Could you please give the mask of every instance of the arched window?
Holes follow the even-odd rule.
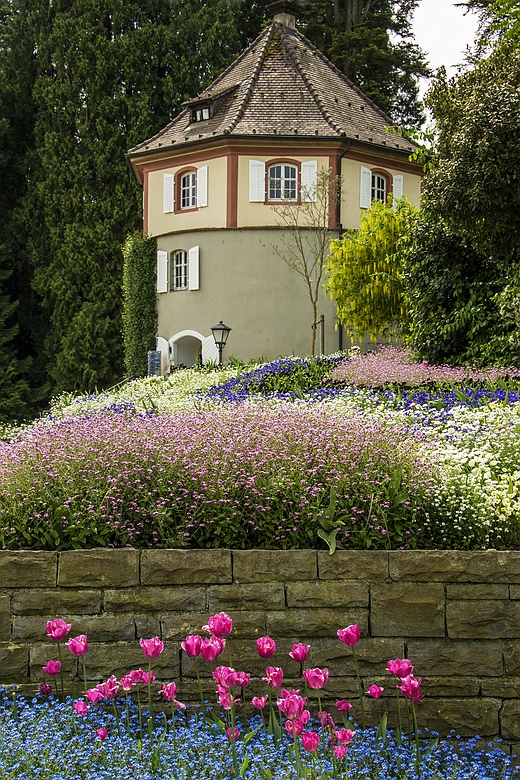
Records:
[[[386,203],[387,199],[387,181],[386,177],[379,173],[372,173],[371,196],[372,201],[376,200],[381,202]]]
[[[196,171],[189,171],[180,176],[180,205],[181,209],[189,209],[197,207],[197,175]]]
[[[188,289],[188,256],[186,250],[175,250],[171,255],[170,265],[171,273],[170,290],[184,290]]]
[[[298,166],[287,163],[276,163],[268,167],[268,201],[296,201],[298,197]]]

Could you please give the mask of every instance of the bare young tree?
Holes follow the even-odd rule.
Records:
[[[320,169],[317,173],[315,184],[311,187],[301,187],[300,201],[286,200],[282,204],[272,207],[277,216],[277,225],[284,229],[279,245],[273,245],[273,250],[288,265],[300,275],[307,289],[312,309],[312,320],[311,355],[315,354],[316,332],[316,325],[318,317],[318,301],[323,282],[324,266],[330,254],[330,242],[338,236],[337,231],[333,226],[337,223],[337,205],[339,194],[339,177],[331,177],[331,169]]]

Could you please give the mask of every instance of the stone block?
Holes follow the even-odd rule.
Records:
[[[104,642],[123,641],[131,641],[135,639],[135,626],[133,616],[105,615],[96,616],[83,616],[80,622],[69,616],[60,616],[67,622],[72,624],[72,628],[65,641],[72,637],[85,633],[90,641]],[[21,642],[26,641],[46,641],[46,620],[40,617],[17,617],[13,618],[12,633],[13,640]]]
[[[174,612],[201,611],[205,609],[206,596],[204,587],[193,588],[187,587],[170,588],[148,587],[105,590],[104,603],[105,611],[112,612],[156,613],[160,614]]]
[[[159,619],[151,615],[134,615],[135,629],[135,634],[138,639],[143,638],[150,638],[158,636],[159,638],[161,635],[161,628]]]
[[[419,676],[437,675],[441,674],[447,677],[456,676],[488,676],[493,677],[502,674],[503,665],[502,656],[502,647],[500,641],[433,639],[419,639],[407,642],[407,656],[415,666],[416,672]]]
[[[505,674],[508,676],[513,676],[517,675],[520,676],[520,641],[516,640],[504,641],[502,644],[503,648],[504,664]]]
[[[454,601],[469,600],[507,600],[509,597],[509,589],[507,584],[448,584],[446,590],[447,598]]]
[[[243,609],[285,609],[285,592],[283,583],[252,583],[240,585],[219,585],[211,586],[208,591],[208,606],[211,613],[225,611],[229,613]]]
[[[482,696],[493,697],[507,699],[520,699],[520,677],[495,677],[481,680],[481,690]]]
[[[362,635],[366,635],[368,631],[368,610],[356,609],[294,609],[282,611],[267,611],[267,633],[276,640],[283,637],[290,637],[294,642],[301,641],[306,638],[317,637],[336,637],[338,630],[352,624],[359,624]]]
[[[141,552],[141,585],[184,585],[230,583],[232,579],[231,551],[223,549],[207,550],[186,550],[174,549],[158,550],[145,550]]]
[[[504,700],[500,716],[501,734],[504,739],[520,740],[520,700]]]
[[[202,626],[206,625],[210,615],[209,613],[186,613],[175,615],[164,615],[161,620],[162,640],[176,640],[183,641],[187,635],[198,634],[204,637],[210,635],[202,630]],[[244,611],[231,615],[233,619],[233,638],[248,638],[255,639],[266,634],[265,612],[248,612]]]
[[[457,698],[466,697],[476,697],[480,695],[481,689],[480,679],[468,677],[444,677],[424,677],[421,687],[421,692],[424,696],[431,697],[453,697]],[[416,675],[421,676],[421,670],[419,670]]]
[[[404,580],[423,581],[490,583],[520,583],[520,551],[498,551],[494,550],[474,551],[444,551],[390,551],[390,576],[393,580],[400,581]]]
[[[148,660],[144,655],[138,642],[126,642],[124,643],[112,643],[108,645],[93,643],[85,657],[87,668],[87,675],[89,679],[98,681],[107,679],[113,673],[118,679],[132,669],[141,668],[148,670]],[[180,672],[179,655],[179,644],[174,642],[167,642],[160,656],[152,661],[152,669],[158,679],[167,681],[178,680]]]
[[[39,590],[30,590],[14,591],[13,596],[13,614],[27,616],[44,615],[47,619],[51,620],[64,614],[71,615],[80,615],[97,614],[101,612],[101,591],[93,590],[43,589]]]
[[[371,632],[373,636],[439,637],[445,635],[445,598],[443,584],[405,583],[390,583],[372,584],[370,589],[371,597]]]
[[[301,550],[247,550],[233,551],[233,573],[234,581],[238,583],[289,582],[311,580],[317,579],[317,556],[316,551],[303,549]]]
[[[385,551],[343,550],[336,550],[332,556],[327,551],[318,551],[318,575],[320,580],[339,579],[364,581],[368,582],[389,580],[389,554]]]
[[[29,679],[28,675],[29,669],[29,650],[27,646],[20,646],[9,643],[0,643],[0,684],[23,683]],[[42,680],[44,675],[40,668],[41,678]]]
[[[501,700],[492,698],[426,698],[420,703],[419,722],[421,728],[426,728],[431,731],[437,731],[442,735],[447,735],[453,728],[457,734],[465,737],[471,737],[477,734],[483,737],[491,737],[499,735],[499,712],[501,705]]]
[[[35,587],[54,587],[56,583],[57,563],[57,553],[42,551],[12,551],[0,550],[0,583],[3,588]]]
[[[446,619],[448,636],[455,639],[462,638],[485,639],[510,638],[520,637],[520,602],[495,600],[489,601],[468,601],[448,602],[446,609]]]
[[[288,608],[322,607],[331,608],[368,607],[369,601],[369,583],[337,580],[327,580],[325,581],[288,583],[286,587],[286,599]]]
[[[10,595],[4,594],[0,596],[0,642],[8,642],[11,638],[11,604]]]
[[[371,677],[377,674],[385,675],[387,660],[404,656],[404,644],[402,640],[390,638],[367,638],[360,640],[354,647],[361,676]],[[337,677],[344,676],[356,676],[353,649],[340,642],[337,638],[335,639],[317,639],[310,642],[311,647],[306,666],[311,667],[327,667],[331,676]]]
[[[130,587],[139,585],[139,551],[132,549],[103,549],[62,551],[59,555],[58,584],[63,587]]]

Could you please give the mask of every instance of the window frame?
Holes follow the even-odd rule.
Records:
[[[301,205],[301,162],[290,158],[276,158],[265,162],[265,204],[276,205]],[[296,170],[295,183],[296,197],[291,199],[283,198],[271,198],[270,193],[271,188],[270,183],[271,178],[270,169],[276,166],[290,166]],[[280,177],[283,182],[286,177]]]
[[[198,177],[198,169],[194,165],[180,169],[175,175],[175,191],[174,214],[187,213],[198,209],[197,203]],[[191,203],[186,206],[182,206],[183,196],[183,179],[188,176],[195,176],[195,183],[190,185],[188,189],[192,190],[190,198]],[[194,205],[191,204],[194,201]]]
[[[170,291],[174,292],[188,290],[189,288],[188,251],[183,249],[176,249],[170,252]],[[177,262],[181,257],[181,263]]]
[[[393,190],[393,178],[389,172],[380,168],[372,168],[371,171],[371,204],[375,201],[381,202],[388,205],[388,199]],[[376,190],[375,182],[373,181],[378,178],[383,180],[385,184],[385,195],[384,199],[373,197]]]

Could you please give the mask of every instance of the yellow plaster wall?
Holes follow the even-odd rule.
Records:
[[[279,219],[271,206],[260,202],[249,202],[249,160],[254,159],[259,161],[266,162],[273,159],[273,155],[267,156],[257,155],[239,156],[238,163],[238,206],[237,223],[238,227],[248,227],[275,226],[279,223]],[[303,156],[295,154],[286,155],[280,154],[280,160],[285,158],[299,161],[300,163],[312,160],[317,160],[319,169],[329,169],[329,157]]]
[[[226,227],[227,171],[227,161],[225,157],[221,157],[205,161],[198,162],[192,166],[198,169],[204,165],[208,165],[208,206],[184,213],[163,213],[163,173],[170,173],[174,175],[187,165],[185,164],[169,167],[149,173],[148,199],[148,233],[154,236],[163,235],[174,231],[214,227]],[[176,190],[175,195],[177,201],[178,195]]]

